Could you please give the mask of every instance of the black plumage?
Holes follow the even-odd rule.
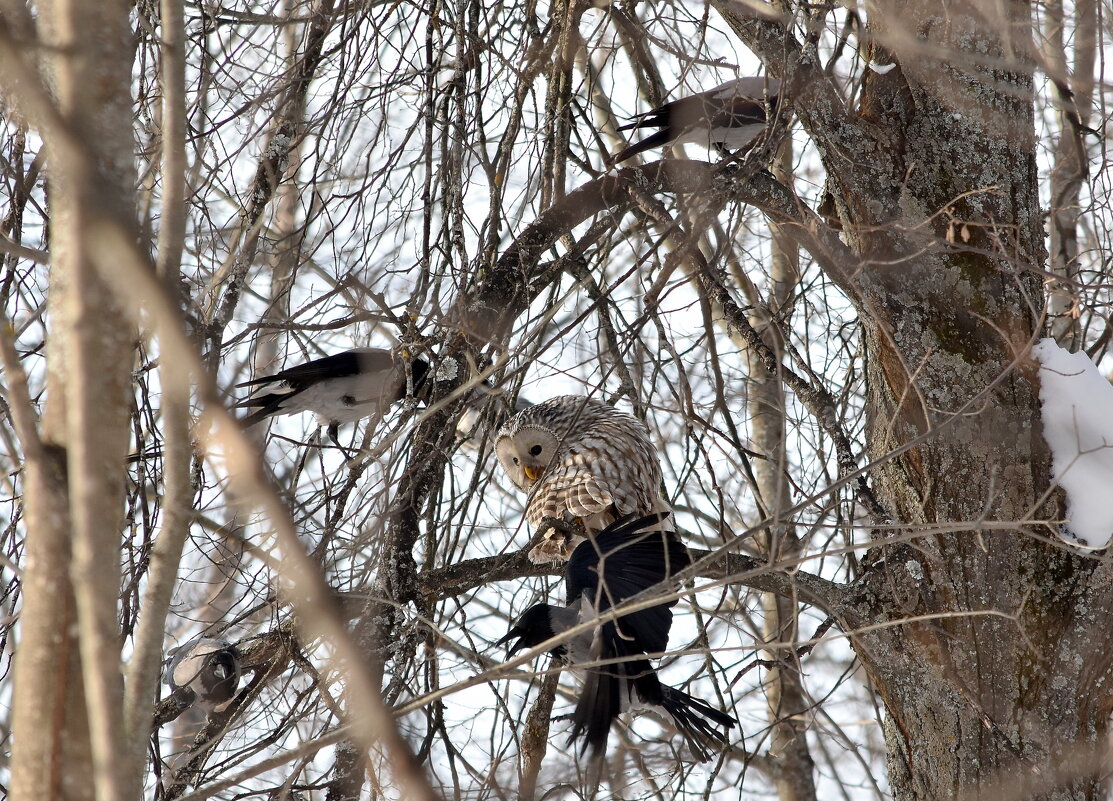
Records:
[[[676,598],[607,620],[554,646],[551,653],[583,676],[583,688],[572,717],[573,725],[570,742],[583,736],[585,747],[595,755],[604,754],[612,721],[630,706],[649,706],[665,711],[681,732],[699,760],[710,759],[708,744],[726,745],[728,736],[717,728],[731,729],[736,723],[729,715],[682,691],[662,684],[647,655],[666,651]],[[537,604],[523,614],[498,644],[511,643],[509,654],[538,645],[581,624],[604,616],[608,610],[667,580],[691,563],[687,550],[674,532],[658,525],[667,515],[655,514],[633,520],[628,516],[617,520],[593,538],[578,545],[565,568],[567,607]]]

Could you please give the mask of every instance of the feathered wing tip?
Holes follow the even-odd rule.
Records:
[[[663,510],[638,517],[633,513],[620,516],[596,535],[596,539],[608,538],[608,540],[620,541],[625,538],[643,531],[651,531],[657,524],[666,520],[672,513],[668,510]]]
[[[728,714],[681,690],[662,685],[660,705],[669,713],[678,729],[681,732],[693,753],[702,763],[711,759],[711,752],[708,746],[721,749],[729,744],[728,732],[737,724],[736,720]],[[715,727],[722,727],[722,731]]]
[[[245,428],[255,425],[274,415],[281,413],[281,402],[290,396],[287,394],[271,394],[273,395],[258,396],[235,403],[232,408],[253,408],[250,413],[239,419],[240,425]]]

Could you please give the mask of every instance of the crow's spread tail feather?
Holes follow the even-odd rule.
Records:
[[[683,691],[666,685],[661,685],[661,705],[670,715],[695,755],[702,761],[708,761],[712,756],[707,746],[722,747],[729,743],[727,732],[736,725],[736,721],[730,715]],[[725,731],[720,731],[717,727],[722,727]]]

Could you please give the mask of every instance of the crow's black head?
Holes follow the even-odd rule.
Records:
[[[226,641],[212,638],[199,637],[173,650],[168,665],[168,681],[173,691],[188,687],[201,701],[211,705],[218,705],[228,701],[234,696],[238,687],[241,671],[241,654],[236,646]]]
[[[494,645],[499,646],[513,641],[508,648],[508,658],[523,649],[532,648],[555,636],[552,621],[550,604],[538,604],[528,609],[518,620],[505,636]],[[551,652],[559,657],[564,652],[564,646],[558,646]]]
[[[199,696],[204,700],[218,704],[228,701],[235,695],[240,677],[240,654],[233,646],[208,654],[204,668],[198,677],[200,683]]]

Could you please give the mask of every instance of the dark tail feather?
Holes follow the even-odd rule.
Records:
[[[592,758],[605,755],[611,724],[621,711],[621,694],[624,690],[624,680],[619,675],[622,665],[610,665],[603,668],[587,669],[582,692],[573,715],[573,728],[568,740],[569,746],[580,737],[584,736],[584,751],[590,751]]]
[[[625,161],[633,156],[650,149],[664,145],[670,141],[670,135],[667,129],[659,131],[644,139],[627,147],[614,157],[613,163]]]
[[[720,732],[715,726],[728,730],[736,725],[736,720],[729,715],[692,696],[681,690],[661,685],[661,705],[671,716],[693,752],[701,761],[706,762],[712,757],[706,745],[713,743],[717,746],[725,746],[730,743],[726,731]]]
[[[281,395],[273,400],[268,400],[267,395],[261,398],[251,399],[235,404],[233,408],[256,407],[251,413],[239,419],[240,425],[245,428],[255,425],[280,412],[280,401],[289,395]]]
[[[271,411],[264,409],[259,409],[244,417],[239,419],[240,424],[243,428],[247,428],[256,425],[271,416]]]
[[[618,127],[618,131],[623,131],[646,128],[659,128],[664,126],[667,122],[668,115],[660,109],[656,109],[645,113],[634,116],[631,122]]]
[[[590,751],[593,758],[605,755],[611,725],[621,712],[623,694],[628,692],[628,676],[641,671],[641,664],[649,668],[648,662],[639,662],[610,664],[585,670],[583,689],[573,715],[573,728],[567,744],[570,744],[583,735],[585,751]],[[616,624],[612,621],[604,624],[600,632],[602,646],[598,655],[602,659],[611,659],[618,655],[622,642],[618,637]]]
[[[272,375],[258,378],[239,383],[234,386],[237,388],[242,388],[262,385],[269,383],[279,383],[284,380],[277,376]]]

